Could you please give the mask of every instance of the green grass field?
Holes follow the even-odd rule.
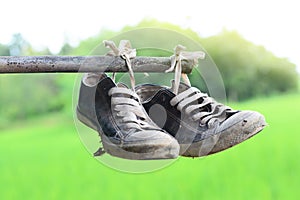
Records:
[[[250,109],[259,111],[264,114],[269,125],[265,130],[248,141],[228,150],[218,154],[199,159],[181,158],[168,167],[151,173],[139,174],[124,173],[108,168],[93,158],[81,143],[75,128],[72,116],[64,114],[53,114],[21,123],[13,124],[13,128],[1,130],[0,137],[0,199],[6,200],[13,199],[108,199],[239,199],[298,199],[300,195],[300,147],[299,143],[300,139],[300,94],[295,94],[265,99],[257,99],[232,106],[237,109]]]

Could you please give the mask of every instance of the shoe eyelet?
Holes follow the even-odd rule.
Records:
[[[199,126],[203,128],[204,127],[207,125],[200,122],[199,125]]]

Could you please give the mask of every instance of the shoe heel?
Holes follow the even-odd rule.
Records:
[[[76,112],[76,113],[78,120],[90,128],[94,130],[98,131],[97,125],[89,118],[86,117],[82,114],[81,113],[77,107]]]

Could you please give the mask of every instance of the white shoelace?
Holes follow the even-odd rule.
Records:
[[[182,112],[186,112],[184,113],[191,116],[194,121],[199,121],[199,126],[204,126],[206,123],[208,126],[208,128],[212,128],[215,123],[224,121],[226,118],[226,111],[231,110],[233,110],[231,108],[215,101],[215,100],[204,93],[201,93],[197,88],[193,87],[192,87],[187,90],[175,96],[169,103],[173,106],[177,105],[177,109]],[[195,103],[193,102],[198,101],[202,103]],[[210,107],[211,108],[207,109],[209,105]]]
[[[215,100],[204,93],[201,93],[199,89],[192,87],[189,80],[187,75],[182,73],[181,61],[184,59],[193,59],[195,64],[197,64],[199,59],[205,59],[205,53],[201,51],[195,52],[189,52],[183,51],[187,48],[181,45],[175,46],[175,54],[171,58],[171,68],[166,71],[167,72],[173,71],[175,67],[175,79],[174,83],[173,92],[176,96],[169,102],[173,106],[177,105],[177,109],[182,112],[188,115],[192,115],[191,118],[195,121],[199,121],[199,126],[203,126],[208,125],[208,128],[212,128],[215,123],[224,121],[226,118],[226,111],[231,109],[231,108],[215,101]],[[178,94],[179,87],[180,83],[180,74],[184,81],[190,88]],[[198,101],[202,103],[193,103]]]
[[[146,121],[148,117],[143,109],[143,108],[139,101],[139,98],[136,93],[129,89],[127,88],[115,87],[110,89],[109,94],[111,97],[112,95],[111,101],[112,109],[116,112],[116,116],[119,118],[118,122],[129,134],[131,129],[143,130],[147,129],[148,130],[161,130],[160,128],[155,126],[154,124],[150,124]],[[125,134],[119,134],[119,137],[123,138]]]
[[[177,45],[174,50],[174,54],[175,55],[171,56],[171,67],[167,70],[164,72],[171,72],[175,70],[175,81],[173,91],[173,92],[176,96],[178,94],[178,90],[180,83],[180,77],[181,75],[184,81],[187,85],[191,86],[190,82],[187,75],[182,73],[182,68],[181,64],[182,60],[186,59],[187,60],[193,60],[193,61],[195,65],[198,63],[198,59],[203,59],[205,58],[205,54],[203,51],[191,52],[183,51],[187,48],[181,45]]]
[[[131,60],[129,59],[137,57],[136,56],[136,49],[132,49],[130,42],[131,41],[125,40],[121,40],[119,44],[119,47],[117,47],[113,41],[106,41],[105,39],[104,43],[105,47],[109,48],[113,51],[107,53],[107,55],[115,56],[119,56],[124,59],[128,68],[129,73],[130,77],[131,85],[133,92],[135,87],[135,82],[134,73],[132,67]],[[113,73],[113,79],[115,82],[115,73]]]

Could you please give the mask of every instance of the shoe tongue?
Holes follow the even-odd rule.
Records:
[[[182,82],[180,82],[178,90],[178,94],[184,91],[185,91],[190,88],[190,86]],[[169,88],[173,91],[174,91],[175,85],[175,80],[172,80],[171,83],[171,88]]]
[[[187,83],[180,82],[179,84],[178,93],[177,95],[191,88],[192,87],[186,84]],[[196,105],[202,102],[202,99],[197,99],[189,103],[189,105]],[[172,91],[174,91],[173,88],[174,90],[175,84],[175,80],[172,80],[171,83],[172,87],[171,88]],[[199,112],[203,111],[200,109],[198,109],[193,112]],[[183,98],[184,99],[191,96],[191,93],[190,95]]]
[[[129,89],[127,85],[123,83],[119,82],[118,84],[117,82],[117,87],[121,88],[125,88]]]
[[[129,88],[126,84],[119,82],[118,84],[117,82],[117,87],[120,88],[124,88],[128,89],[128,94],[123,93],[118,95],[121,97],[132,98],[132,95],[130,94],[132,91],[133,90]]]
[[[96,86],[99,82],[101,80],[107,77],[106,74],[100,73],[87,73],[83,76],[83,80],[82,78],[84,84],[90,87],[92,87]]]

